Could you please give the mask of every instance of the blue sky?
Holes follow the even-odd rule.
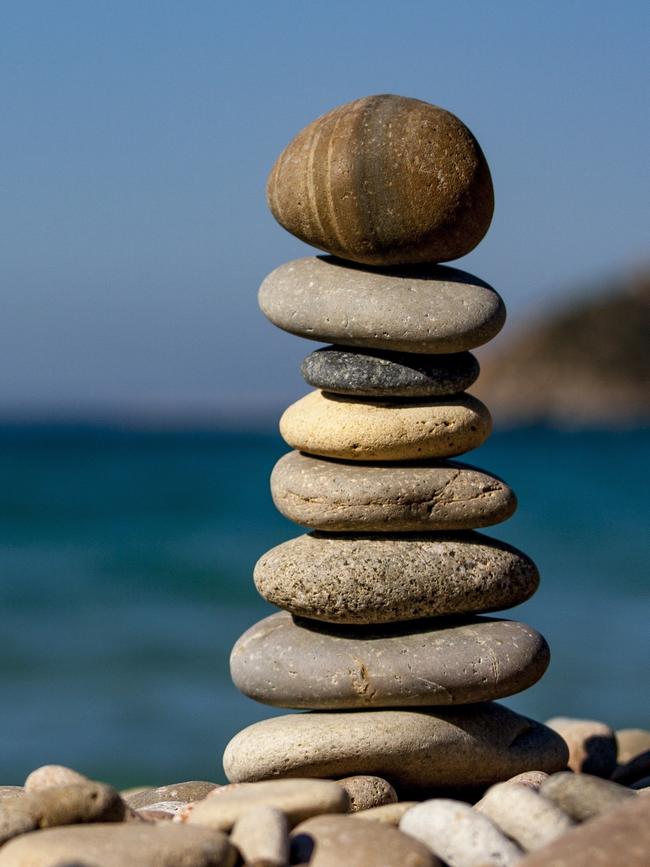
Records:
[[[0,323],[0,412],[11,413],[195,413],[233,418],[275,411],[305,390],[296,368],[312,345],[274,329],[256,309],[256,289],[265,274],[287,259],[310,253],[276,224],[265,207],[264,182],[274,158],[301,127],[335,105],[371,93],[392,92],[429,100],[458,114],[478,137],[492,169],[497,203],[492,228],[480,246],[457,264],[491,282],[506,298],[512,328],[578,286],[638,265],[646,256],[648,227],[648,11],[642,2],[535,2],[332,0],[323,3],[280,0],[241,3],[122,0],[5,0],[0,7],[0,197],[0,275],[4,303]]]

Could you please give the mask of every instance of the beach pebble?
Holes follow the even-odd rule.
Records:
[[[418,801],[398,801],[400,802],[386,804],[349,814],[354,818],[360,818],[366,820],[379,822],[397,827],[401,819],[405,812],[418,804]]]
[[[423,845],[389,825],[372,822],[359,822],[348,816],[319,816],[302,823],[294,830],[291,840],[291,864],[309,863],[310,867],[387,867],[442,867]]]
[[[276,508],[288,518],[311,529],[354,532],[452,531],[485,527],[505,520],[515,512],[516,498],[511,488],[497,477],[468,465],[452,461],[434,460],[396,464],[349,462],[316,457],[293,451],[282,457],[274,467],[271,477],[271,491]]]
[[[567,747],[559,736],[544,726],[492,702],[458,708],[430,711],[396,710],[357,711],[350,713],[312,712],[275,717],[254,724],[239,732],[229,743],[224,754],[224,768],[228,778],[234,782],[282,777],[339,777],[361,774],[379,775],[395,786],[426,787],[486,786],[505,779],[530,767],[541,768],[551,772],[566,765]]]
[[[509,867],[519,862],[523,854],[516,844],[503,835],[499,829],[487,818],[463,802],[445,799],[433,799],[421,803],[405,813],[399,825],[401,831],[421,841],[449,867]]]
[[[26,792],[30,792],[57,786],[79,783],[85,783],[90,782],[89,778],[68,767],[60,765],[45,765],[36,769],[29,774],[25,781],[24,787]]]
[[[345,789],[332,780],[298,779],[278,779],[244,785],[222,787],[209,797],[186,808],[180,815],[181,822],[208,826],[223,831],[230,830],[236,821],[251,809],[263,806],[282,810],[292,825],[312,816],[324,813],[343,813],[349,810],[349,798]],[[240,782],[229,775],[236,782]]]
[[[542,676],[548,665],[549,649],[543,637],[531,627],[515,621],[475,617],[464,622],[435,619],[374,627],[333,626],[306,620],[296,620],[286,612],[278,612],[257,623],[241,636],[232,650],[230,663],[232,680],[242,692],[257,701],[283,707],[311,709],[330,709],[427,706],[476,703],[517,693],[530,686]]]
[[[0,867],[128,867],[208,867],[235,867],[236,851],[225,835],[207,828],[187,827],[170,823],[158,824],[143,823],[139,824],[99,824],[54,828],[24,835],[8,843],[0,849]]]
[[[38,828],[38,817],[29,810],[24,808],[18,803],[18,799],[4,799],[0,804],[0,846],[13,838],[34,830]]]
[[[479,364],[476,358],[468,352],[432,355],[392,352],[343,346],[329,346],[314,351],[302,361],[301,373],[306,382],[315,388],[340,394],[382,397],[438,397],[457,394],[464,391],[474,383],[479,374]]]
[[[350,799],[349,813],[354,813],[397,802],[398,797],[393,786],[381,777],[368,775],[356,775],[339,779],[335,781],[344,788]]]
[[[625,764],[617,766],[611,775],[611,779],[624,785],[628,785],[646,776],[650,773],[650,750],[636,756]]]
[[[509,837],[514,840],[526,851],[532,851],[547,845],[573,827],[574,821],[551,801],[532,789],[525,785],[505,782],[494,786],[489,789],[475,809],[487,816]]]
[[[245,864],[265,865],[263,867],[285,867],[289,861],[289,826],[286,816],[282,811],[272,807],[260,806],[251,809],[242,815],[235,823],[230,836],[230,841],[238,850]]]
[[[142,817],[146,819],[171,819],[182,811],[188,802],[184,801],[161,801],[138,808],[136,812]]]
[[[254,578],[257,589],[267,601],[298,616],[335,623],[360,624],[381,624],[420,618],[504,609],[523,602],[535,593],[540,579],[535,565],[525,554],[501,542],[474,532],[442,537],[434,534],[332,536],[316,533],[306,534],[283,543],[264,554],[256,564]]]
[[[124,799],[128,805],[137,810],[162,802],[178,802],[187,803],[201,800],[218,787],[216,783],[201,781],[188,781],[149,789],[139,790],[131,794],[124,795]]]
[[[650,798],[633,798],[618,807],[575,828],[559,838],[547,847],[530,854],[520,863],[520,867],[620,867],[646,867],[650,862]]]
[[[620,729],[615,732],[617,744],[617,757],[619,764],[624,765],[634,758],[643,753],[650,751],[650,731],[642,729]]]
[[[501,786],[512,785],[519,785],[524,786],[537,793],[549,775],[542,771],[527,771],[520,774],[515,775],[502,783],[496,784]],[[481,810],[482,806],[482,799],[474,804],[475,809]]]
[[[577,821],[585,821],[614,808],[624,801],[637,797],[635,792],[619,784],[590,775],[564,772],[554,774],[541,785],[540,794],[551,800],[567,814]]]
[[[357,401],[349,397],[313,391],[286,409],[280,420],[280,432],[287,444],[300,451],[332,458],[361,461],[396,461],[455,456],[480,446],[491,433],[491,416],[483,403],[466,393],[451,398],[413,402],[390,402],[366,399]]]
[[[558,732],[565,740],[569,748],[569,758],[568,767],[576,773],[584,773],[605,778],[609,778],[616,766],[617,745],[614,731],[606,724],[598,721],[578,719],[563,717],[554,717],[546,722],[547,726]]]
[[[283,227],[307,243],[345,258],[368,264],[389,264],[452,260],[466,254],[478,244],[489,227],[494,207],[493,189],[486,160],[473,134],[455,115],[428,102],[391,94],[380,94],[354,100],[327,112],[300,131],[285,148],[272,168],[267,185],[267,201],[274,216]]]
[[[0,801],[6,799],[6,798],[13,799],[24,794],[24,788],[21,786],[17,786],[10,785],[6,786],[0,786]]]
[[[262,312],[276,326],[298,336],[325,343],[410,353],[435,354],[461,353],[487,343],[497,335],[505,323],[506,313],[503,301],[495,290],[479,278],[454,268],[439,266],[385,272],[358,268],[330,257],[307,257],[285,263],[269,274],[261,284],[258,299]]]

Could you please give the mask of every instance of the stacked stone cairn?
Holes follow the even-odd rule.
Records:
[[[289,232],[331,255],[302,258],[279,267],[262,282],[259,306],[273,324],[296,335],[331,344],[306,356],[302,375],[315,390],[288,408],[279,423],[282,436],[293,449],[274,468],[270,487],[278,510],[310,531],[271,550],[258,561],[254,577],[259,594],[282,610],[254,625],[237,642],[230,657],[233,681],[246,695],[270,705],[310,711],[266,719],[239,732],[225,750],[224,768],[232,783],[288,777],[339,778],[351,775],[382,775],[401,793],[483,788],[528,770],[552,772],[567,766],[567,745],[553,730],[493,702],[534,685],[548,666],[549,649],[542,635],[523,623],[484,615],[522,603],[536,591],[539,578],[535,565],[523,552],[475,531],[508,519],[516,509],[515,495],[504,481],[482,470],[450,459],[480,446],[492,430],[489,409],[465,391],[478,378],[479,364],[469,350],[491,340],[505,324],[505,308],[499,295],[485,282],[465,272],[437,264],[469,253],[486,233],[493,213],[493,188],[486,160],[474,136],[454,114],[419,100],[385,95],[359,99],[329,112],[302,130],[279,156],[268,179],[268,202],[275,217]]]

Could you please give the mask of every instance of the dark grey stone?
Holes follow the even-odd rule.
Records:
[[[280,707],[328,710],[365,708],[434,706],[476,703],[512,695],[529,687],[541,677],[549,663],[549,648],[543,637],[531,627],[516,621],[478,617],[461,620],[427,620],[380,627],[337,627],[307,620],[295,620],[287,612],[279,612],[257,623],[241,636],[233,648],[230,662],[233,681],[242,692],[255,700]]]
[[[398,397],[434,397],[458,394],[472,385],[478,377],[480,368],[477,359],[469,352],[433,355],[425,355],[413,353],[401,353],[342,346],[330,346],[315,351],[305,358],[301,366],[301,373],[306,382],[316,388],[335,393],[365,396]]]

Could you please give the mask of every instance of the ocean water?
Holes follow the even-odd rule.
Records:
[[[272,610],[255,593],[251,575],[255,560],[270,547],[302,531],[275,512],[268,489],[268,473],[286,447],[275,433],[141,433],[69,428],[7,427],[0,429],[0,596],[2,608],[0,751],[0,784],[20,783],[31,769],[43,763],[62,763],[118,785],[159,784],[194,778],[222,780],[221,756],[228,739],[242,727],[277,712],[242,697],[229,681],[228,654],[242,630]],[[601,719],[616,726],[649,726],[650,647],[647,515],[649,430],[610,432],[559,432],[543,428],[496,432],[468,461],[501,475],[517,490],[520,506],[514,518],[486,531],[525,550],[539,564],[543,583],[534,599],[505,615],[522,618],[545,634],[553,650],[550,669],[539,685],[505,702],[516,710],[543,719],[559,714]]]

